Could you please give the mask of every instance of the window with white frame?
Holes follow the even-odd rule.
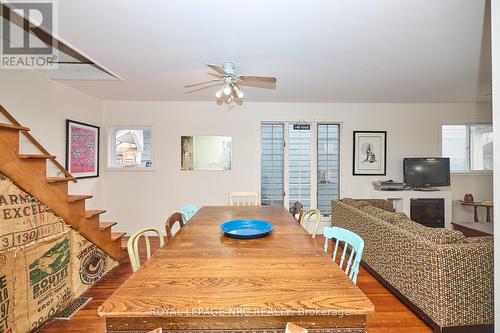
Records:
[[[109,128],[108,147],[108,168],[132,168],[147,169],[153,167],[152,152],[152,126],[112,126]]]
[[[261,183],[262,205],[285,204],[289,207],[296,201],[300,201],[306,210],[310,208],[318,208],[323,215],[329,215],[331,211],[331,201],[339,198],[340,178],[340,125],[331,123],[281,122],[283,123],[261,123]]]
[[[261,195],[262,205],[278,205],[283,206],[284,202],[284,125],[282,124],[263,123],[261,126]]]
[[[339,198],[339,194],[340,152],[340,126],[337,124],[318,124],[317,127],[317,207],[321,212],[322,214],[329,215],[331,212],[331,201]]]
[[[450,170],[458,172],[463,171],[476,171],[493,170],[493,137],[492,124],[488,123],[473,123],[467,124],[442,125],[442,157],[450,157]]]

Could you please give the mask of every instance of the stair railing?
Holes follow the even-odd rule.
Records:
[[[38,149],[45,155],[51,155],[29,132],[23,131],[22,130],[22,134]],[[12,124],[18,126],[22,126],[1,104],[0,107],[0,113],[4,115]],[[60,170],[59,174],[63,173],[67,178],[73,178],[73,176],[67,171],[65,167],[60,164],[56,159],[49,160]],[[78,181],[75,179],[71,180],[76,183]]]

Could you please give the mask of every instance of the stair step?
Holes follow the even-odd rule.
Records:
[[[100,230],[104,230],[110,228],[118,223],[116,222],[100,222],[99,225]]]
[[[93,195],[68,195],[68,202],[74,202],[82,200],[90,199],[93,198]]]
[[[10,124],[0,123],[0,128],[7,129],[18,130],[26,132],[31,130],[30,129],[26,127]]]
[[[77,180],[76,179],[75,177],[49,177],[45,180],[49,183],[65,182]]]
[[[126,236],[126,233],[124,232],[113,232],[111,235],[111,240],[114,241],[120,240],[125,234]]]
[[[98,215],[102,214],[106,212],[106,210],[86,210],[85,213],[85,217],[87,218],[91,218]]]
[[[39,154],[19,154],[18,157],[22,159],[54,159],[57,157],[53,155]]]

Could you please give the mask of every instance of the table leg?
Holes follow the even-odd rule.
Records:
[[[478,222],[477,206],[474,206],[474,222]]]
[[[490,209],[490,207],[486,207],[487,214],[486,218],[486,222],[491,222]]]

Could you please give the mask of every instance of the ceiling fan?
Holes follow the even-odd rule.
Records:
[[[224,85],[216,91],[215,96],[218,99],[224,99],[227,103],[231,103],[236,98],[241,99],[245,96],[238,83],[243,82],[252,82],[259,83],[276,84],[277,80],[275,77],[240,75],[236,74],[234,62],[224,62],[221,66],[213,64],[208,64],[206,65],[218,74],[210,74],[214,75],[218,78],[183,86],[186,88],[190,88],[215,82],[220,82]],[[210,87],[208,86],[202,89]]]

